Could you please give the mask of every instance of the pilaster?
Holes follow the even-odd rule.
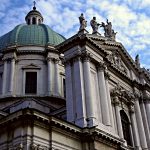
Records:
[[[134,140],[134,145],[137,150],[141,150],[140,141],[138,131],[136,120],[134,108],[134,105],[130,105],[130,115],[132,128]]]
[[[79,125],[81,127],[86,127],[87,125],[87,120],[86,122],[87,115],[86,117],[87,112],[86,107],[84,86],[83,71],[83,67],[81,59],[81,58],[80,54],[79,56],[74,57],[73,62],[72,76],[73,92],[73,98],[72,96],[73,104],[73,109],[75,110],[74,112],[75,124]],[[69,107],[68,105],[67,107]]]
[[[99,85],[100,99],[101,103],[102,115],[102,119],[104,124],[108,126],[109,126],[111,125],[109,111],[109,105],[111,104],[107,104],[111,102],[108,102],[108,97],[109,99],[108,94],[106,88],[105,78],[104,75],[104,71],[106,66],[104,65],[105,64],[100,62],[98,66],[98,81]]]
[[[3,75],[3,79],[2,88],[2,94],[4,95],[6,93],[6,89],[7,77],[7,59],[2,60],[4,61]]]
[[[140,106],[141,112],[143,123],[144,128],[145,132],[146,139],[147,141],[147,145],[150,150],[150,133],[148,123],[146,112],[146,111],[144,103],[144,99],[142,98],[140,98]]]
[[[109,75],[108,71],[105,70],[104,72],[105,80],[106,87],[107,97],[108,102],[109,112],[110,116],[111,126],[114,127],[114,120],[113,116],[112,105],[110,95],[109,85],[108,80],[109,82],[110,74]]]
[[[55,82],[54,87],[55,85],[54,92],[56,96],[60,96],[59,89],[59,68],[58,67],[59,61],[60,60],[55,58],[54,61],[55,74],[54,78]]]
[[[15,58],[12,58],[11,61],[11,65],[9,66],[11,66],[10,79],[9,90],[10,94],[13,94],[14,83],[15,69]]]
[[[52,58],[48,57],[47,58],[47,74],[48,72],[47,77],[48,77],[47,79],[48,81],[47,90],[49,97],[52,93]]]
[[[74,123],[75,115],[74,116],[75,112],[73,95],[73,87],[72,72],[72,65],[70,61],[66,61],[65,64],[65,73],[66,77],[65,75],[66,79],[66,98],[67,118],[68,121]]]
[[[148,121],[149,129],[150,131],[150,96],[149,98],[146,94],[146,96],[144,96],[145,102],[145,106],[147,119]]]
[[[113,99],[115,106],[116,117],[117,125],[118,133],[120,138],[124,141],[123,131],[122,126],[120,113],[119,104],[119,98],[116,96],[115,95]]]
[[[96,122],[96,120],[94,110],[94,100],[92,98],[92,91],[91,86],[92,88],[91,79],[90,64],[90,54],[88,53],[84,53],[83,58],[83,66],[84,82],[85,92],[86,106],[87,112],[86,110],[87,114],[87,123],[89,127],[91,127],[97,125]]]
[[[148,149],[147,146],[146,138],[144,128],[142,117],[139,103],[139,99],[140,95],[137,93],[135,93],[135,112],[136,116],[137,124],[138,129],[140,138],[141,146],[143,149]]]

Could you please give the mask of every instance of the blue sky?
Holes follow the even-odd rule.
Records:
[[[146,68],[150,68],[150,10],[149,12],[150,6],[150,0],[73,0],[36,0],[37,4],[36,5],[37,9],[41,12],[44,18],[44,23],[50,26],[54,30],[61,34],[67,38],[68,38],[77,33],[79,28],[79,22],[78,18],[82,12],[85,16],[85,17],[88,22],[87,30],[91,33],[91,28],[89,23],[93,16],[96,16],[98,22],[105,22],[107,17],[112,23],[113,28],[117,33],[117,41],[122,43],[126,49],[132,57],[134,59],[138,53],[140,57],[141,66]],[[24,19],[27,13],[32,9],[33,5],[33,0],[0,0],[1,4],[0,5],[0,36],[4,34],[13,29],[16,25],[20,24],[25,23]],[[98,31],[103,35],[103,30],[101,29]]]

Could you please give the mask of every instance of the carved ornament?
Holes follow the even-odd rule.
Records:
[[[124,65],[118,52],[113,52],[113,53],[108,55],[107,58],[113,65],[114,66],[122,72],[126,74],[127,74],[127,70]]]

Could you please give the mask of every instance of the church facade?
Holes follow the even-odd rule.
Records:
[[[138,55],[134,61],[121,43],[115,41],[116,34],[112,28],[111,22],[107,20],[107,24],[102,23],[105,33],[103,37],[97,30],[100,24],[96,23],[96,16],[90,21],[93,31],[91,35],[86,29],[87,23],[82,13],[79,18],[80,24],[79,32],[67,40],[61,35],[57,33],[43,23],[43,17],[34,5],[32,10],[25,16],[26,23],[17,26],[11,31],[0,37],[0,150],[150,150],[150,74],[148,70],[141,68]]]

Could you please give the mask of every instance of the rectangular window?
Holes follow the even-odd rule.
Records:
[[[36,94],[37,92],[37,72],[26,72],[25,88],[25,93],[28,94]]]

